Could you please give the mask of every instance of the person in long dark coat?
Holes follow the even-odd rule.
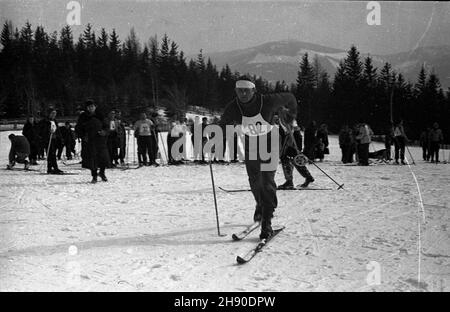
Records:
[[[96,183],[98,175],[103,181],[107,182],[107,178],[105,174],[105,169],[110,163],[110,162],[107,144],[109,125],[101,113],[96,110],[96,104],[91,100],[86,101],[86,115],[79,119],[78,129],[80,135],[86,140],[86,152],[84,162],[86,161],[86,163],[91,171],[92,179],[91,183]]]
[[[81,127],[89,118],[89,114],[87,111],[83,110],[80,109],[78,118],[77,123],[75,127],[75,133],[79,143],[81,143],[81,150],[80,152],[82,168],[90,169],[87,152],[87,139],[86,135],[81,128]]]
[[[328,152],[329,154],[328,147],[329,143],[328,138],[328,133],[327,126],[326,124],[322,124],[318,130],[317,132],[316,139],[317,137],[317,142],[315,150],[316,151],[315,158],[317,158],[322,162],[324,158],[324,155]]]
[[[40,139],[39,135],[40,129],[33,116],[32,116],[27,119],[27,121],[23,128],[22,133],[27,139],[30,145],[30,152],[29,156],[30,164],[33,165],[37,165],[37,161],[39,149]]]
[[[313,120],[305,130],[304,135],[304,153],[310,160],[314,161],[315,157],[314,153],[315,147],[317,143],[317,129],[316,122],[314,121]]]

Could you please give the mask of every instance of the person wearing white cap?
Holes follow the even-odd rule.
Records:
[[[268,150],[276,149],[279,150],[279,146],[271,146],[271,131],[278,128],[273,126],[274,122],[274,115],[281,110],[285,112],[283,115],[291,121],[296,118],[297,110],[297,101],[293,94],[289,93],[277,93],[265,95],[257,93],[255,85],[248,79],[241,79],[236,82],[235,90],[237,97],[227,105],[221,117],[220,122],[221,126],[232,125],[241,125],[241,129],[245,137],[244,143],[245,157],[245,163],[251,189],[256,202],[256,208],[253,217],[255,221],[261,221],[261,239],[271,236],[273,232],[271,224],[274,210],[277,206],[277,202],[275,177],[277,161],[274,169],[269,171],[262,169],[262,165],[270,162],[263,159],[258,148],[256,157],[252,157],[253,150],[249,146],[250,137],[256,137],[258,147],[263,140],[268,140]]]

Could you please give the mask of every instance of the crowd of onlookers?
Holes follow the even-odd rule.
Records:
[[[339,134],[339,143],[342,153],[342,163],[351,163],[355,161],[361,165],[369,165],[368,161],[370,154],[374,154],[374,157],[386,161],[394,160],[394,164],[406,164],[405,159],[405,150],[410,141],[406,134],[402,119],[389,127],[384,134],[384,139],[385,149],[378,151],[369,152],[369,147],[372,141],[373,132],[368,124],[362,123],[357,124],[352,128],[347,125],[343,126]],[[423,131],[420,137],[420,145],[423,150],[423,160],[439,163],[439,149],[444,140],[442,131],[439,127],[438,123],[434,122],[433,127],[430,127]],[[393,145],[394,147],[394,156],[392,159],[391,151]]]
[[[106,182],[105,168],[130,165],[130,145],[132,145],[134,163],[135,143],[137,147],[137,166],[159,166],[158,159],[166,158],[168,165],[179,165],[191,161],[195,163],[206,164],[206,159],[219,163],[226,162],[215,155],[213,150],[210,156],[204,154],[203,147],[212,137],[203,131],[208,124],[208,118],[197,116],[193,119],[183,118],[172,118],[169,122],[166,139],[161,142],[163,138],[160,133],[161,121],[157,112],[153,110],[142,112],[137,120],[133,123],[124,120],[120,111],[111,110],[105,118],[98,110],[95,103],[89,99],[83,109],[79,109],[79,116],[74,129],[68,121],[63,126],[59,125],[56,118],[57,113],[54,109],[44,119],[36,120],[33,116],[27,119],[22,131],[25,141],[11,134],[10,139],[15,142],[15,148],[11,148],[9,168],[16,162],[24,162],[26,166],[37,165],[37,161],[47,159],[47,173],[52,174],[64,173],[58,168],[58,161],[63,157],[67,160],[80,156],[82,167],[91,169],[94,183],[99,175]],[[339,133],[339,143],[342,153],[341,161],[345,164],[356,162],[363,166],[369,165],[370,147],[374,133],[368,124],[361,122],[352,127],[344,125]],[[328,130],[326,123],[319,126],[313,121],[304,129],[296,125],[294,136],[299,142],[300,150],[311,161],[322,161],[329,152]],[[403,120],[391,125],[384,135],[385,148],[379,156],[386,161],[392,160],[391,148],[394,144],[394,159],[396,164],[405,164],[405,148],[409,140],[405,132]],[[423,161],[439,162],[439,147],[443,142],[443,134],[438,124],[434,122],[433,127],[426,128],[420,136],[420,145],[423,150]],[[225,144],[234,144],[234,154],[227,157],[227,162],[239,162],[240,137],[236,133],[234,139]],[[189,152],[185,150],[189,135],[193,146],[195,141],[200,141],[203,148]],[[185,140],[176,156],[171,153],[172,147],[180,138]],[[193,126],[201,124],[201,139],[196,138],[197,133]],[[133,130],[135,141],[130,142],[129,130]],[[78,154],[75,148],[77,140],[82,146]],[[16,156],[27,154],[29,161]],[[218,124],[219,120],[215,117],[210,123]],[[163,146],[162,152],[158,146]]]

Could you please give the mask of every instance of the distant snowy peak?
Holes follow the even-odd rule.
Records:
[[[338,67],[339,61],[345,58],[347,54],[346,52],[332,53],[328,53],[306,49],[300,49],[295,56],[283,55],[278,55],[261,53],[257,53],[254,58],[249,61],[248,64],[273,63],[286,63],[294,65],[298,65],[303,57],[306,52],[312,61],[316,56],[319,57],[328,58],[333,65],[333,66]]]
[[[323,70],[327,71],[332,78],[339,64],[347,55],[347,51],[295,40],[281,40],[283,41],[270,42],[249,48],[225,52],[206,54],[219,69],[228,64],[232,71],[237,71],[241,73],[248,73],[260,76],[272,82],[284,80],[289,83],[295,83],[301,59],[306,52],[311,63],[317,57]],[[444,89],[450,86],[450,46],[420,47],[414,50],[390,55],[376,55],[360,50],[361,62],[368,56],[372,58],[374,66],[381,70],[385,63],[389,62],[395,71],[403,73],[404,77],[414,83],[417,79],[421,67],[423,64],[428,72],[434,71],[438,76]]]

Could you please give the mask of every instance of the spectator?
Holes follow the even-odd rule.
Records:
[[[439,150],[440,144],[444,143],[443,142],[443,135],[442,131],[439,127],[439,123],[435,122],[429,136],[430,144],[431,162],[434,162],[439,163]]]
[[[25,124],[23,128],[22,134],[26,137],[29,143],[30,147],[30,152],[29,156],[30,164],[33,165],[37,165],[37,161],[39,150],[40,141],[39,130],[39,126],[36,122],[33,116],[27,118],[27,122]]]
[[[373,136],[373,132],[367,123],[360,123],[357,136],[356,137],[359,143],[358,144],[358,158],[359,160],[358,165],[364,166],[368,166],[369,164],[369,146],[371,142],[371,137]]]

